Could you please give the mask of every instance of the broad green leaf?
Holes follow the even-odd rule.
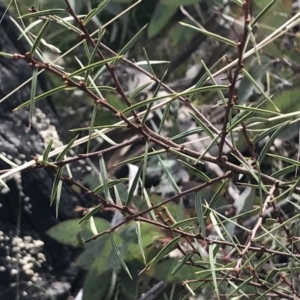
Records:
[[[162,31],[163,28],[167,25],[169,21],[175,14],[177,10],[177,7],[169,7],[158,2],[156,2],[155,8],[150,21],[148,29],[148,38],[152,38]]]
[[[82,300],[94,300],[105,299],[108,295],[111,288],[116,288],[116,280],[113,280],[115,276],[115,271],[111,269],[104,272],[99,272],[99,270],[96,265],[96,261],[95,264],[89,269],[87,274],[84,280],[83,289]]]
[[[195,279],[199,279],[199,275],[195,275],[195,272],[199,270],[198,267],[183,265],[178,269],[178,258],[169,258],[164,260],[163,260],[158,263],[154,265],[150,269],[146,271],[146,275],[157,280],[166,282],[171,283],[175,283],[182,284],[183,281],[188,279],[190,280]],[[211,276],[211,273],[207,272],[209,273],[200,277],[200,278],[204,278],[207,276]],[[174,274],[171,273],[174,272]]]
[[[84,240],[92,237],[93,235],[90,228],[88,226],[88,221],[80,225],[79,223],[80,219],[74,219],[70,220],[64,221],[50,228],[46,233],[54,239],[59,242],[65,244],[75,247],[82,247]],[[108,229],[110,226],[109,222],[101,218],[94,218],[95,223],[98,230],[101,231]]]

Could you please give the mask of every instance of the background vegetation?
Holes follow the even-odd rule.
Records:
[[[50,203],[59,208],[61,184],[72,184],[75,191],[91,193],[99,203],[93,207],[77,207],[83,218],[62,222],[47,232],[52,238],[81,250],[75,262],[87,271],[83,286],[83,299],[242,299],[300,299],[299,280],[299,176],[299,69],[299,2],[290,0],[202,1],[197,0],[125,1],[46,1],[14,1],[10,6],[20,25],[20,32],[31,42],[31,56],[16,56],[47,72],[51,85],[50,93],[61,123],[58,131],[66,147],[55,148],[51,140],[43,153],[32,162],[32,166],[50,168],[55,174]],[[91,169],[86,178],[73,178],[67,166],[82,159]],[[33,93],[32,98],[18,109],[29,109],[34,115],[34,103],[47,95],[38,96]],[[34,71],[32,83],[33,92],[36,75]],[[27,8],[34,5],[29,15]]]

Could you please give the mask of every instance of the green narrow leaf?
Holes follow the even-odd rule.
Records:
[[[9,58],[13,59],[14,57],[14,55],[9,53],[1,52],[0,51],[0,56],[7,58]]]
[[[214,245],[209,245],[209,258],[211,270],[211,272],[213,279],[214,291],[216,292],[218,300],[219,299],[220,299],[218,287],[217,276],[215,267],[216,259],[214,253],[214,252],[216,245],[212,244]]]
[[[100,45],[103,37],[105,33],[105,29],[99,28],[98,35],[98,39],[96,44],[93,50],[91,56],[90,54],[88,65],[92,64],[94,62],[95,56]],[[89,75],[89,70],[88,70],[85,75],[85,81],[86,83]]]
[[[257,159],[260,164],[262,163],[264,159],[267,152],[272,145],[274,141],[280,133],[290,122],[291,121],[288,121],[279,126],[265,145],[261,151]]]
[[[140,223],[139,221],[134,222],[136,223],[136,232],[137,234],[139,247],[143,258],[143,260],[146,266],[146,263],[147,265],[145,255],[143,247],[141,232]]]
[[[169,181],[173,188],[178,194],[182,192],[180,190],[179,188],[171,174],[168,169],[164,164],[162,159],[161,159],[159,155],[158,156],[159,161],[163,168],[165,173],[166,174]]]
[[[210,200],[209,205],[210,209],[206,209],[205,209],[204,213],[204,217],[205,223],[207,222],[210,212],[211,211],[209,210],[214,208],[219,198],[222,191],[223,191],[224,187],[227,182],[227,180],[223,180],[222,183],[217,190],[211,199],[211,202]]]
[[[52,147],[53,141],[53,139],[51,139],[48,144],[43,154],[43,161],[48,161],[48,157]]]
[[[189,24],[181,22],[178,22],[182,25],[196,30],[197,31],[201,32],[201,33],[210,37],[216,40],[224,43],[234,47],[237,47],[237,44],[235,42],[228,39],[222,36],[218,35],[206,30],[202,29],[198,27],[193,26]]]
[[[146,171],[147,167],[148,157],[148,143],[146,140],[145,144],[144,157],[143,161],[142,178],[141,187],[144,188],[145,184]]]
[[[39,95],[40,96],[35,97],[34,102],[36,102],[40,100],[44,99],[51,95],[60,91],[68,88],[67,85],[62,85],[64,86],[57,87],[51,90]],[[30,105],[31,101],[32,100],[29,100],[21,104],[12,110],[15,111],[26,106]]]
[[[225,240],[225,239],[220,228],[218,224],[218,222],[214,214],[216,212],[212,211],[210,213],[210,218],[214,227],[215,230],[221,240]]]
[[[70,78],[74,77],[74,76],[89,70],[97,68],[102,66],[108,63],[115,61],[116,59],[120,59],[123,57],[118,56],[114,56],[116,57],[108,58],[103,60],[86,66],[82,68],[77,70],[67,76]]]
[[[67,171],[67,173],[69,177],[69,178],[73,178],[70,166],[70,164],[66,164],[65,166]],[[64,160],[68,159],[67,158],[66,154],[64,157]]]
[[[59,187],[59,182],[61,181],[60,177],[61,178],[63,171],[63,167],[62,167],[58,169],[54,179],[54,181],[51,192],[50,202],[50,206],[51,206],[55,198]]]
[[[251,24],[251,27],[255,27],[253,26],[258,22],[260,18],[264,16],[267,11],[271,8],[276,1],[277,0],[272,0],[265,8],[260,11]]]
[[[99,233],[96,226],[95,221],[93,216],[92,215],[89,219],[90,227],[93,234],[96,235]]]
[[[161,86],[167,73],[167,70],[166,70],[163,75],[158,84],[153,94],[153,97],[156,97]],[[153,103],[150,103],[148,106],[146,111],[144,115],[142,120],[142,124],[146,124],[144,123],[146,122],[153,105]],[[169,109],[170,105],[168,102],[166,110],[167,109]],[[158,133],[160,133],[160,129],[159,128]],[[160,126],[162,126],[162,120]],[[167,112],[164,112],[164,116],[166,113]]]
[[[11,20],[15,25],[21,33],[25,38],[29,45],[32,47],[33,43],[31,38],[26,34],[24,32],[21,26],[11,17],[10,18]],[[37,52],[36,50],[36,55],[39,57],[40,61],[44,62],[44,58],[43,57],[38,50]]]
[[[0,183],[4,188],[9,189],[6,183],[0,178]]]
[[[140,155],[135,157],[134,157],[123,161],[116,164],[113,166],[118,166],[124,164],[130,163],[134,163],[139,161],[143,159],[144,157],[144,155]],[[164,149],[160,149],[162,150],[158,150],[148,153],[148,157],[157,156],[155,155],[161,154],[166,152],[166,150]]]
[[[110,202],[111,198],[108,185],[108,177],[105,163],[103,155],[102,155],[99,160],[100,169],[100,173],[104,190],[105,197],[108,202],[109,200]]]
[[[212,139],[208,146],[206,148],[196,161],[195,164],[195,165],[199,163],[209,150],[216,144],[217,144],[217,140],[219,139],[219,135],[217,135],[213,138],[215,139]]]
[[[66,9],[48,9],[50,10],[46,10],[34,12],[27,14],[24,15],[19,18],[23,18],[21,19],[37,17],[46,16],[51,16],[60,14],[64,14],[66,13]]]
[[[124,260],[116,243],[113,233],[110,234],[112,247],[114,251],[122,266],[131,279],[133,279],[127,266]]]
[[[146,189],[143,187],[142,186],[143,195],[148,209],[149,207],[149,209],[153,207],[152,206],[152,204],[149,196]],[[149,213],[150,213],[151,216],[153,220],[157,221],[155,213],[153,210],[154,209],[151,209]]]
[[[168,70],[166,70],[163,75],[158,84],[153,94],[153,97],[156,97],[164,80],[166,75],[167,75]],[[145,123],[147,120],[150,112],[153,105],[153,102],[149,104],[145,113],[143,117],[142,124],[146,124]],[[171,104],[169,103],[168,103],[163,116],[162,120],[167,116],[168,112],[165,111],[168,110],[169,110]],[[161,121],[160,126],[161,126],[165,123],[163,122],[165,121]],[[156,132],[160,133],[161,128]]]
[[[85,41],[87,40],[83,41],[83,46],[85,51],[85,55],[88,59],[89,60],[90,60],[90,56],[89,47],[87,41]]]
[[[32,82],[31,89],[31,98],[30,105],[29,122],[29,128],[31,127],[32,119],[34,112],[35,103],[34,101],[36,92],[37,82],[37,78],[38,70],[39,69],[35,68],[33,70]]]
[[[201,127],[207,134],[211,139],[214,139],[215,138],[215,134],[207,127],[207,125],[202,122],[193,112],[189,111],[190,114],[196,122],[197,124],[201,126]]]
[[[4,156],[5,155],[0,154],[0,159],[1,159],[11,166],[12,167],[18,167],[18,165],[13,162]]]
[[[181,236],[177,236],[161,249],[159,253],[147,264],[146,269],[146,270],[150,269],[152,265],[156,264],[158,262],[163,258],[169,253],[174,250],[174,249],[178,242],[181,238]]]
[[[68,152],[71,148],[75,141],[77,140],[78,136],[77,134],[67,145],[63,150],[57,157],[55,161],[57,162],[58,161],[62,160],[64,157]]]
[[[203,129],[201,128],[196,128],[180,133],[175,136],[171,137],[172,142],[173,141],[175,140],[184,138],[190,135],[193,135],[194,134],[203,132]]]
[[[103,125],[99,126],[95,126],[92,128],[97,129],[104,129],[108,128],[112,129],[121,128],[127,128],[127,125]],[[68,130],[71,132],[82,131],[86,131],[90,129],[90,127],[84,127],[80,128],[77,128]]]
[[[30,53],[32,56],[35,52],[37,48],[44,33],[44,32],[48,25],[50,21],[50,19],[47,19],[47,20],[39,32],[34,42],[30,51]]]
[[[213,91],[220,89],[228,89],[228,86],[224,85],[219,85],[215,86],[209,86],[201,87],[197,89],[186,90],[186,91],[179,93],[169,94],[156,97],[142,101],[138,103],[136,103],[129,107],[123,110],[122,113],[126,113],[138,108],[154,102],[161,99],[170,98],[169,102],[171,102],[177,99],[177,98],[202,92]]]
[[[138,94],[142,91],[152,83],[152,81],[148,82],[144,84],[139,87],[134,91],[133,92],[130,97],[129,100],[131,102],[136,98]]]
[[[263,131],[258,135],[253,138],[253,143],[256,144],[260,141],[266,137],[267,137],[273,133],[281,124],[278,124],[274,126],[269,128],[263,129]]]
[[[156,76],[153,69],[148,56],[146,49],[143,47],[143,51],[147,62],[147,64],[150,70],[153,77],[154,78],[156,78]]]
[[[251,82],[260,92],[273,106],[277,111],[278,112],[280,113],[280,111],[278,107],[276,105],[271,99],[264,91],[262,88],[252,76],[243,68],[242,67],[242,72],[244,76],[248,78],[249,82],[250,80]]]
[[[284,157],[278,155],[267,153],[267,155],[273,157],[287,162],[291,164],[299,167],[300,166],[300,162],[295,160]]]
[[[263,109],[255,107],[243,105],[234,105],[234,107],[240,110],[250,111],[256,113],[256,114],[271,115],[281,115],[281,113],[274,111]]]
[[[210,71],[207,67],[204,61],[202,60],[201,59],[201,64],[202,64],[211,80],[214,84],[215,85],[217,85],[217,83],[215,79],[212,75]],[[217,90],[217,92],[224,106],[226,105],[226,101],[224,95],[221,91],[222,90]]]
[[[85,27],[91,19],[104,9],[106,5],[111,1],[109,0],[103,0],[97,7],[97,8],[91,10],[86,16],[83,20],[83,23]]]
[[[186,219],[179,221],[175,223],[171,226],[172,230],[174,228],[183,227],[191,225],[193,225],[198,219],[197,217],[193,217],[193,218]]]
[[[208,176],[199,170],[192,166],[188,163],[187,163],[182,160],[178,159],[178,161],[179,161],[183,164],[189,169],[198,177],[205,181],[206,182],[210,182],[211,180]]]
[[[111,180],[107,181],[107,188],[109,189],[116,185],[120,183],[123,183],[129,180],[129,178],[120,178],[122,179],[115,180]],[[98,186],[93,190],[93,193],[97,194],[103,191],[104,189],[104,184],[102,184]]]
[[[89,153],[90,146],[91,140],[91,138],[93,131],[95,120],[97,114],[98,106],[97,104],[94,104],[94,106],[91,118],[89,130],[89,136],[87,146],[87,153]]]
[[[232,154],[242,165],[253,177],[265,192],[267,192],[267,190],[265,186],[261,181],[257,175],[254,171],[252,167],[251,167],[234,154],[232,152]]]
[[[59,180],[56,193],[56,218],[58,218],[58,213],[59,207],[61,196],[62,184],[62,180]]]
[[[171,273],[171,275],[177,274],[175,273],[180,270],[180,269],[188,260],[192,258],[195,253],[193,252],[191,252],[189,253],[182,258],[174,268]]]
[[[158,131],[159,135],[160,134],[163,127],[165,123],[167,117],[168,117],[170,109],[172,103],[170,102],[169,102],[164,110],[164,111],[160,124]]]
[[[246,120],[251,116],[252,112],[240,111],[236,116],[232,118],[231,123],[230,125],[228,122],[227,127],[227,132],[230,132]]]
[[[128,208],[132,202],[134,194],[135,191],[139,182],[140,176],[144,166],[143,161],[140,161],[140,162],[137,173],[136,174],[133,181],[131,186],[130,187],[127,200],[126,201],[126,205]]]
[[[203,86],[203,85],[207,80],[209,75],[206,71],[204,74],[199,80],[196,84],[195,87],[196,89]],[[214,71],[216,67],[217,67],[219,63],[223,61],[223,57],[220,57],[216,62],[216,64],[215,62],[211,68],[209,68],[210,73],[211,72]],[[189,97],[190,101],[193,101],[195,97],[195,95],[193,95]]]
[[[112,188],[114,188],[115,200],[115,202],[118,206],[123,207],[123,205],[118,189],[116,185]]]
[[[297,168],[297,166],[293,165],[289,165],[291,166],[288,166],[282,169],[280,169],[275,172],[271,175],[271,177],[278,178],[287,174],[294,172]]]
[[[206,236],[206,229],[204,219],[204,214],[202,208],[202,203],[201,194],[200,192],[196,192],[195,197],[195,206],[197,214],[199,225],[199,232],[200,232],[202,236]]]
[[[111,139],[104,133],[103,132],[96,129],[93,130],[99,135],[99,136],[110,144],[114,146],[114,145],[118,144],[115,142]]]
[[[91,210],[80,219],[79,224],[80,224],[85,221],[87,220],[98,212],[103,206],[103,204],[100,204],[98,205]]]
[[[129,52],[129,51],[140,37],[142,33],[147,26],[147,24],[139,30],[133,37],[121,50],[118,55],[119,55],[120,58],[114,61],[113,64],[116,67],[123,55],[124,55]]]

